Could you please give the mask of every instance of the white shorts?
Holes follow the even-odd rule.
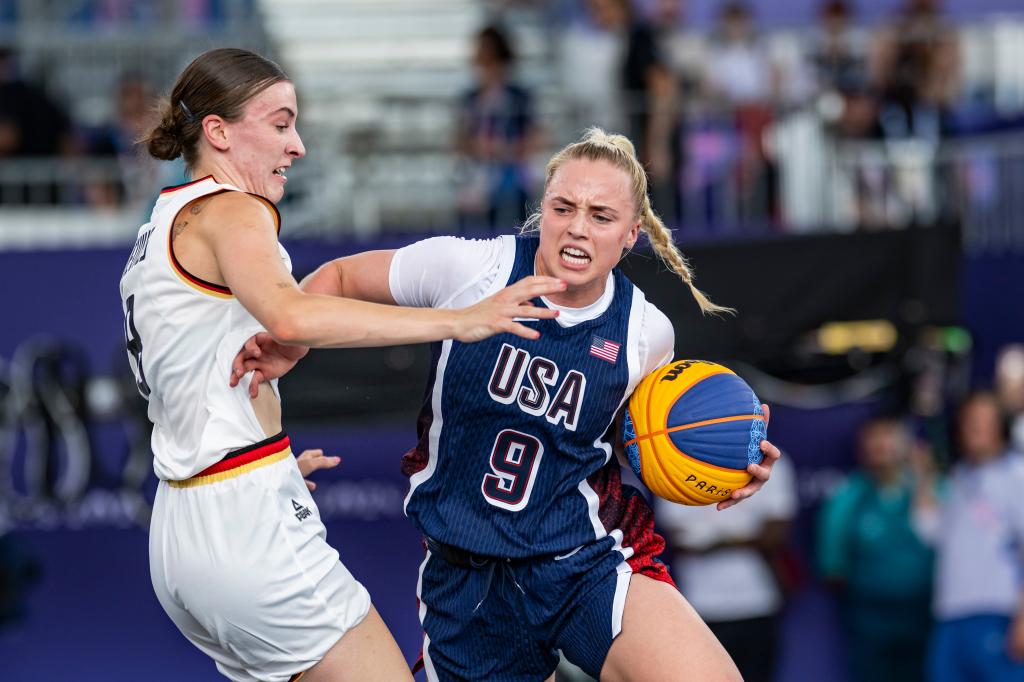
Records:
[[[220,672],[232,680],[284,682],[315,665],[347,631],[362,621],[370,609],[369,593],[340,562],[338,552],[327,544],[325,527],[300,473],[284,434],[241,456],[227,459],[188,481],[160,481],[151,522],[150,547],[151,578],[160,603],[182,633],[215,661]],[[220,470],[204,476],[217,466]]]

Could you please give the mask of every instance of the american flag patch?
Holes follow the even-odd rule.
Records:
[[[617,357],[621,346],[621,344],[596,336],[592,337],[590,349],[590,355],[597,357],[613,364],[617,361]]]

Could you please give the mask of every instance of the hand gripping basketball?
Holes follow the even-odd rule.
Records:
[[[742,379],[729,369],[718,364],[696,360],[684,360],[671,363],[650,375],[639,384],[630,399],[625,417],[624,442],[631,467],[654,493],[671,501],[691,505],[718,503],[718,509],[725,509],[757,491],[770,477],[771,468],[780,452],[765,439],[767,433],[768,411]]]

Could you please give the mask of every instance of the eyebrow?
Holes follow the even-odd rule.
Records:
[[[619,214],[617,210],[609,206],[599,205],[591,205],[590,208],[595,211]],[[553,200],[564,203],[575,208],[579,207],[577,203],[563,196],[560,195],[553,197]]]
[[[295,112],[290,108],[285,106],[278,109],[273,112],[268,116],[272,117],[282,112],[286,113],[290,118],[295,118],[296,116]]]

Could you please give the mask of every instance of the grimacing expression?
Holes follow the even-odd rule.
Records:
[[[631,178],[627,172],[606,161],[577,159],[564,162],[555,172],[546,187],[541,209],[540,243],[535,264],[537,274],[561,278],[567,283],[567,291],[550,298],[557,304],[572,307],[583,307],[596,301],[604,291],[607,276],[620,260],[624,252],[633,246],[639,234],[640,224],[637,208],[633,198]]]
[[[286,180],[286,174],[293,161],[305,155],[305,149],[295,126],[298,110],[296,95],[293,84],[284,80],[266,88],[247,102],[241,118],[224,124],[230,145],[229,152],[232,166],[240,176],[246,190],[263,196],[276,203],[283,197]]]

